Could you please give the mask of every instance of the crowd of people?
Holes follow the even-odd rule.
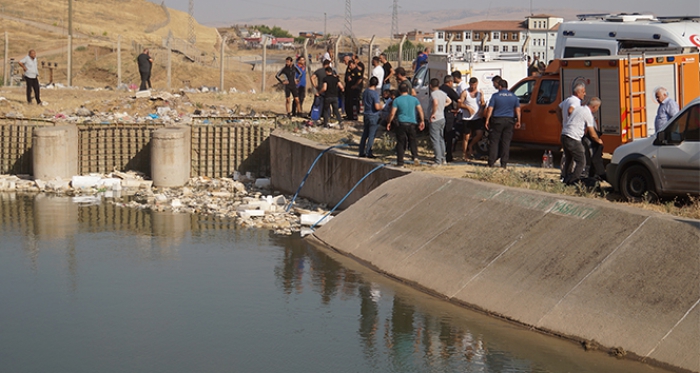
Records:
[[[509,161],[510,144],[515,130],[521,126],[520,100],[508,89],[509,83],[498,75],[490,79],[496,91],[487,103],[477,78],[464,79],[459,70],[445,76],[442,82],[431,78],[428,110],[425,114],[404,67],[393,68],[384,54],[371,58],[371,70],[365,79],[365,67],[356,54],[344,56],[345,73],[342,82],[333,64],[331,49],[323,56],[323,66],[310,76],[316,96],[314,106],[320,106],[323,126],[328,127],[331,114],[340,122],[342,108],[346,120],[357,120],[359,111],[363,109],[363,127],[358,156],[375,158],[372,149],[377,132],[381,127],[396,134],[397,166],[403,166],[406,151],[410,151],[411,161],[418,163],[417,134],[427,126],[434,153],[433,166],[440,166],[454,161],[454,145],[461,142],[462,160],[467,161],[476,156],[476,147],[488,132],[488,167],[495,167],[498,160],[500,167],[506,168]],[[561,166],[561,180],[569,185],[587,179],[606,180],[602,157],[603,145],[594,117],[601,105],[601,100],[595,96],[585,100],[586,86],[580,82],[573,87],[571,96],[562,101],[556,112],[562,127],[560,139],[563,151]],[[291,65],[291,56],[278,76],[288,76],[284,80],[288,115],[302,114],[303,97],[298,101],[294,88],[304,90],[306,67],[304,57],[297,58],[297,65]],[[663,87],[654,92],[660,105],[655,124],[657,132],[678,110],[678,106]],[[414,72],[427,63],[429,50],[425,49],[411,65]],[[546,64],[536,59],[530,63],[530,74],[543,74]],[[291,95],[295,101],[290,109]],[[363,91],[367,79],[367,87]]]

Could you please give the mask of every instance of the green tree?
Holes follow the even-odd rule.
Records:
[[[404,50],[413,49],[423,50],[425,47],[422,43],[418,43],[414,45],[410,40],[405,40],[403,48]],[[397,52],[399,49],[399,45],[398,43],[389,46],[384,50],[384,54],[385,53]]]
[[[282,29],[278,26],[273,26],[271,29],[269,26],[263,25],[257,25],[259,26],[254,26],[254,28],[264,34],[268,34],[279,38],[289,38],[294,37],[286,30]]]

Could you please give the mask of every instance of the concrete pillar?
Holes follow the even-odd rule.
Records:
[[[155,130],[152,134],[151,149],[151,174],[154,186],[161,187],[175,187],[184,186],[189,179],[191,166],[191,133],[189,127],[166,127]]]
[[[78,174],[78,131],[75,125],[59,126],[38,128],[33,131],[32,146],[33,166],[34,179],[49,180],[59,177],[63,179],[69,179],[73,176]]]

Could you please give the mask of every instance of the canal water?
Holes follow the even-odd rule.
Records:
[[[370,271],[347,258],[313,246],[297,237],[278,237],[268,231],[239,229],[229,220],[182,214],[157,213],[102,204],[78,204],[67,198],[0,194],[0,372],[463,372],[658,372],[662,370],[636,362],[619,360],[601,352],[586,352],[574,343],[550,337],[438,300]]]

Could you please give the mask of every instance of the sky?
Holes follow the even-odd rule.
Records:
[[[483,10],[510,7],[529,8],[531,3],[535,13],[540,9],[570,9],[579,10],[583,13],[608,12],[652,12],[657,16],[693,15],[700,16],[700,0],[530,0],[398,0],[399,12],[415,12],[424,11],[426,6],[431,6],[431,10],[463,9],[467,8]],[[227,25],[244,22],[251,19],[298,17],[322,17],[325,12],[329,18],[333,16],[343,16],[345,11],[345,0],[295,0],[291,1],[269,0],[194,0],[194,14],[199,23],[207,25]],[[393,0],[351,0],[352,15],[360,15],[374,13],[384,13],[391,17]],[[164,0],[168,7],[188,12],[189,0]],[[159,4],[158,0],[150,0]]]

